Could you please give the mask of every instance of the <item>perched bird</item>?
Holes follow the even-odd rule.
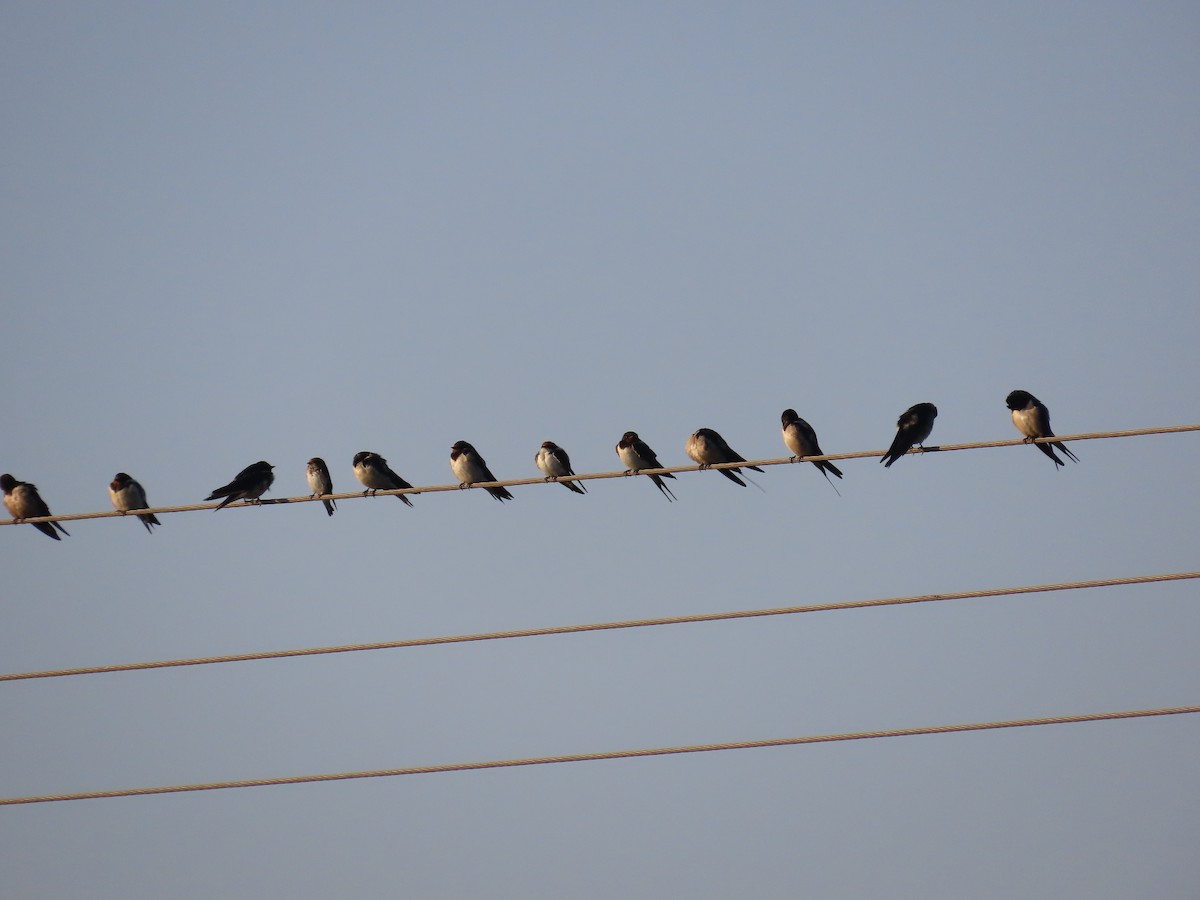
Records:
[[[1054,433],[1051,429],[1048,408],[1031,394],[1023,390],[1014,390],[1007,395],[1006,404],[1011,413],[1013,423],[1026,438],[1026,442],[1031,442],[1035,439],[1053,437]],[[1041,443],[1035,445],[1053,461],[1057,467],[1062,467],[1066,464],[1054,453],[1054,448],[1058,449],[1074,462],[1078,462],[1078,458],[1060,441]]]
[[[314,457],[309,460],[306,467],[306,474],[307,482],[313,497],[328,495],[333,493],[331,477],[326,463],[322,458]],[[332,516],[336,508],[336,502],[331,499],[323,499],[323,503],[328,516]]]
[[[904,412],[897,421],[897,433],[887,453],[881,460],[887,467],[907,453],[915,445],[920,445],[924,451],[923,442],[930,436],[937,413],[936,407],[931,403],[917,403]]]
[[[250,502],[256,502],[270,487],[274,480],[273,466],[265,461],[259,461],[244,469],[228,484],[214,490],[204,500],[208,501],[220,498],[225,498],[216,509],[221,509],[230,503],[240,499]]]
[[[572,469],[569,457],[566,451],[551,441],[544,441],[535,457],[536,466],[546,475],[546,480],[552,480],[564,476],[572,476],[576,474]],[[578,494],[586,494],[586,488],[582,483],[574,481],[559,482],[565,487]]]
[[[686,453],[704,469],[714,464],[734,462],[745,462],[744,458],[731,448],[717,432],[708,428],[701,428],[692,434],[688,439],[685,446]],[[735,483],[743,487],[747,485],[738,475],[740,467],[717,470],[723,475]],[[761,473],[762,469],[756,466],[746,466],[748,468]]]
[[[476,483],[497,481],[484,460],[470,443],[459,440],[451,447],[450,464],[453,473],[460,483],[460,488],[467,488]],[[514,499],[511,494],[505,487],[498,486],[485,488],[498,501]]]
[[[793,454],[793,460],[804,457],[825,455],[819,445],[815,430],[804,419],[800,418],[794,409],[786,409],[782,414],[782,436],[786,446]],[[813,464],[819,469],[833,487],[829,477],[830,472],[841,480],[844,474],[832,462],[825,460],[812,460]]]
[[[643,469],[663,468],[654,451],[634,432],[627,431],[616,446],[615,450],[626,470],[626,475],[632,475]],[[663,478],[675,479],[672,473],[649,474],[649,476],[670,503],[676,499],[664,482]]]
[[[33,517],[40,517],[52,515],[47,505],[40,496],[35,485],[17,480],[10,474],[0,475],[0,487],[3,491],[4,504],[14,522]],[[30,523],[41,532],[55,540],[61,540],[55,529],[65,535],[70,535],[59,523]]]
[[[353,457],[353,468],[355,476],[365,486],[364,494],[371,493],[381,489],[386,490],[408,489],[413,486],[389,468],[386,460],[378,454],[367,451],[361,451]],[[409,506],[413,505],[407,495],[397,493],[396,497]]]
[[[144,489],[140,483],[124,472],[118,472],[109,486],[109,493],[110,499],[115,509],[122,512],[126,512],[149,508]],[[144,525],[148,532],[152,534],[152,526],[161,524],[154,514],[139,514],[138,518]]]

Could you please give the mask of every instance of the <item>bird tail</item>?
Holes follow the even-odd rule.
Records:
[[[836,467],[832,462],[826,461],[820,461],[813,463],[824,473],[831,473],[840,479],[843,478],[843,474],[841,470]]]
[[[662,477],[656,474],[649,476],[657,486],[664,496],[666,496],[669,502],[673,502],[677,499],[662,479],[664,477],[673,478],[673,476],[665,472]]]
[[[818,464],[819,469],[826,479],[830,486],[834,489],[836,494],[840,497],[840,492],[834,483],[829,477],[828,472]],[[835,467],[831,467],[839,479],[842,477],[840,472]]]
[[[1061,442],[1056,442],[1052,445],[1057,448],[1074,462],[1078,463],[1079,461],[1075,454],[1070,450]]]
[[[41,522],[33,524],[39,531],[57,541],[61,540],[55,529],[56,525],[64,534],[68,534],[62,527],[56,523]]]
[[[721,474],[742,487],[746,487],[746,484],[736,473],[740,470],[734,469],[722,469],[718,470]]]

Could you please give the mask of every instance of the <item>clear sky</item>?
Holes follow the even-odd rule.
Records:
[[[1003,398],[1021,387],[1045,400],[1059,433],[1197,423],[1200,256],[1200,11],[1194,3],[686,4],[343,4],[5,3],[0,40],[3,331],[0,470],[37,484],[55,513],[104,510],[113,473],[130,472],[158,505],[195,503],[256,459],[276,465],[275,497],[305,494],[305,460],[327,458],[337,490],[353,490],[352,454],[376,450],[413,484],[446,484],[450,444],[470,440],[500,477],[530,477],[543,439],[565,446],[580,472],[618,469],[613,444],[632,428],[674,465],[695,428],[715,427],[746,457],[784,456],[778,414],[795,406],[831,453],[886,448],[901,410],[923,400],[940,409],[931,444],[1016,438]],[[845,464],[839,497],[809,465],[770,468],[745,490],[710,472],[680,475],[669,505],[646,478],[596,482],[584,498],[552,485],[519,488],[503,506],[479,491],[345,502],[331,519],[315,504],[168,515],[152,537],[133,519],[77,522],[60,544],[27,527],[1,528],[3,672],[1196,570],[1197,434],[1076,443],[1080,463],[1059,471],[1030,446]],[[6,808],[0,811],[0,893],[9,898],[518,897],[1195,897],[1199,716],[508,770]],[[1195,582],[0,685],[0,797],[265,777],[1196,704],[1200,699],[1200,613]]]

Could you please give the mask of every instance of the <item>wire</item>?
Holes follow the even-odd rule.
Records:
[[[1013,728],[1200,713],[1200,706],[1177,707],[1025,719],[772,739],[524,758],[326,774],[256,779],[7,798],[0,798],[0,806],[189,792],[311,783],[409,775],[422,775],[539,765],[585,762],[732,750],[752,749],[871,739],[955,733]]]
[[[1132,437],[1200,431],[1200,424],[1063,435],[1029,441],[1022,439],[944,445],[911,449],[909,453],[928,453],[970,450],[1060,442]],[[0,520],[0,526],[124,517],[128,515],[165,514],[218,509],[219,503],[155,507],[124,512],[106,511],[31,517],[19,520]],[[889,451],[873,450],[795,458],[787,457],[714,464],[704,467],[713,470],[759,466],[786,465],[822,461],[882,457]],[[314,496],[307,495],[231,504],[225,508],[229,509],[333,500],[362,499],[366,492],[355,491]],[[378,496],[446,492],[464,489],[460,483],[375,491]],[[481,489],[553,483],[542,477],[475,483],[469,487]],[[626,477],[629,473],[623,470],[561,477],[556,481],[583,481]],[[701,471],[700,465],[681,466],[639,470],[633,474],[646,475]]]
[[[0,681],[10,681],[134,671],[377,650],[404,648],[647,627],[888,606],[961,599],[970,599],[1187,580],[1200,578],[1200,571],[957,592],[838,602],[810,605],[710,613],[585,624],[423,638],[312,648],[255,652],[239,654],[4,674],[0,674]]]

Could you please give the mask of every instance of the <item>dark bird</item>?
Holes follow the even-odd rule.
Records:
[[[328,467],[323,458],[315,457],[309,460],[306,467],[306,478],[312,497],[322,497],[333,493],[331,477]],[[323,503],[328,516],[332,516],[336,508],[336,502],[331,499],[323,499]]]
[[[907,453],[914,445],[919,445],[924,450],[923,442],[930,436],[937,413],[936,407],[931,403],[917,403],[905,411],[897,421],[897,433],[887,453],[881,460],[887,467]]]
[[[124,513],[141,509],[147,509],[149,506],[144,489],[140,483],[124,472],[118,472],[109,486],[110,499],[115,509]],[[154,514],[139,514],[138,518],[144,525],[148,532],[152,533],[152,526],[161,524]]]
[[[1025,437],[1027,443],[1039,438],[1055,437],[1051,429],[1049,412],[1047,407],[1031,394],[1023,390],[1013,390],[1005,400],[1015,426]],[[1055,447],[1075,462],[1079,459],[1060,441],[1047,443],[1040,443],[1035,445],[1055,463],[1057,467],[1062,467],[1066,464],[1053,452]]]
[[[819,445],[815,430],[804,419],[800,418],[794,409],[786,409],[782,414],[782,436],[786,446],[793,454],[793,461],[804,457],[825,455]],[[836,491],[836,487],[829,478],[830,473],[841,479],[844,475],[832,462],[825,460],[812,460],[813,465],[819,469]]]
[[[615,450],[626,470],[626,475],[632,475],[643,469],[663,468],[654,451],[633,432],[628,430],[616,445]],[[670,473],[648,475],[670,503],[676,499],[663,479],[669,478],[674,480],[675,476]]]
[[[375,452],[361,451],[353,457],[353,468],[355,476],[366,489],[363,493],[373,493],[378,490],[394,490],[411,488],[413,486],[390,469],[385,459]],[[409,506],[413,506],[407,495],[397,493],[396,497]]]
[[[249,503],[258,502],[260,497],[269,489],[274,480],[273,466],[265,461],[259,461],[244,469],[228,484],[213,490],[205,500],[209,501],[220,498],[225,498],[216,508],[218,510],[239,499],[244,500]]]
[[[721,435],[710,428],[700,428],[688,438],[685,447],[687,455],[699,464],[702,470],[714,464],[737,462],[745,462],[744,458],[731,448]],[[745,487],[746,483],[738,475],[740,467],[717,470],[723,475],[738,485]],[[745,467],[761,473],[762,469],[756,466]]]
[[[567,451],[550,441],[544,441],[535,457],[536,466],[546,475],[546,480],[555,480],[563,476],[575,476]],[[573,492],[580,494],[586,494],[586,488],[582,483],[574,481],[558,482]]]
[[[47,505],[40,496],[35,485],[17,480],[11,474],[0,475],[0,487],[3,491],[4,504],[15,523],[28,518],[48,516],[52,515]],[[69,536],[68,532],[58,523],[39,522],[31,524],[41,532],[55,540],[61,540],[55,529],[65,535]]]
[[[459,440],[451,447],[450,464],[453,473],[460,483],[460,488],[467,488],[477,483],[497,481],[484,460],[470,443]],[[511,494],[505,487],[498,486],[485,488],[498,501],[514,499]]]

